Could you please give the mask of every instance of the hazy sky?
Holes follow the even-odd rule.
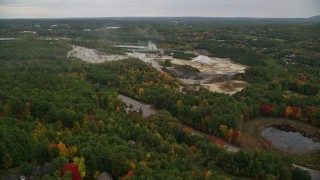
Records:
[[[220,17],[308,17],[320,14],[320,0],[0,0],[0,18],[35,18],[88,17],[110,17],[133,16],[197,16]]]

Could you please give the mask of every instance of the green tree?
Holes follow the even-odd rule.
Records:
[[[67,160],[64,156],[61,156],[56,158],[52,161],[53,171],[54,171],[62,169],[68,162],[68,158]]]
[[[284,180],[290,180],[292,179],[292,175],[290,169],[289,170],[288,166],[284,165],[282,165],[280,170],[280,174],[279,179]]]
[[[172,65],[171,60],[167,59],[166,59],[164,63],[164,66],[167,67],[171,67]]]
[[[37,143],[34,147],[34,152],[33,150],[35,160],[39,163],[42,164],[49,160],[48,145],[48,144],[44,142],[41,142]]]
[[[27,163],[23,163],[20,169],[20,173],[24,175],[30,175],[32,172],[32,165]]]
[[[11,166],[13,163],[12,159],[10,155],[7,150],[7,148],[4,143],[0,142],[0,167],[3,168],[7,168],[11,167]]]
[[[311,176],[309,172],[306,170],[302,170],[301,168],[297,168],[297,167],[293,169],[292,172],[292,180],[311,180]]]

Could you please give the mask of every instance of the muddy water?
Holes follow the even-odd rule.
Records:
[[[294,153],[301,153],[308,152],[316,150],[320,150],[320,139],[313,136],[305,132],[296,130],[290,126],[286,125],[273,125],[271,126],[266,128],[262,131],[261,135],[267,139],[271,141],[274,147],[279,149]]]

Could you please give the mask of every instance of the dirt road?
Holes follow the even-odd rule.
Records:
[[[151,115],[156,113],[156,111],[151,105],[143,103],[128,97],[121,95],[119,95],[118,98],[122,101],[129,107],[131,104],[132,106],[132,108],[127,108],[127,111],[131,110],[132,111],[139,111],[140,108],[142,108],[142,113],[143,111],[142,115],[143,117],[147,117]]]
[[[182,128],[188,128],[192,130],[192,134],[195,135],[203,137],[207,137],[210,138],[210,135],[202,132],[200,131],[198,131],[189,126],[183,124],[179,122],[179,126]],[[239,148],[232,145],[224,141],[223,140],[224,146],[224,147],[227,151],[232,152],[238,152],[240,149]]]
[[[151,105],[144,103],[138,101],[128,97],[121,95],[119,95],[118,98],[120,99],[128,106],[132,105],[133,108],[130,110],[134,110],[138,111],[140,108],[141,107],[143,112],[142,116],[145,117],[147,117],[157,112]],[[188,128],[192,129],[192,133],[193,135],[197,135],[203,137],[208,137],[209,139],[209,135],[202,132],[196,130],[189,126],[183,124],[179,122],[180,129],[181,128]],[[240,149],[226,142],[224,142],[225,146],[224,144],[225,149],[231,152],[238,152],[239,150]]]
[[[301,169],[306,170],[310,172],[311,178],[313,180],[320,180],[320,171],[318,171],[310,169],[300,166],[293,164],[294,167],[297,167]]]
[[[7,173],[1,172],[0,173],[0,179],[3,180],[12,180],[17,179],[17,177],[13,175]]]

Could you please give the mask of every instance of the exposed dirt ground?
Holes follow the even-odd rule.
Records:
[[[219,82],[214,82],[210,84],[207,84],[203,83],[202,86],[208,89],[213,92],[223,93],[231,95],[239,91],[240,91],[248,85],[248,83],[244,81],[228,80],[229,81]]]
[[[246,66],[232,62],[230,59],[213,58],[201,54],[206,52],[197,52],[199,56],[190,61],[183,60],[179,59],[174,59],[170,56],[166,56],[160,57],[152,54],[140,53],[139,52],[127,53],[127,55],[108,55],[93,49],[86,48],[78,46],[73,46],[73,49],[68,53],[68,57],[74,57],[90,63],[102,63],[108,61],[113,61],[122,60],[131,57],[137,58],[153,67],[162,72],[162,67],[156,61],[163,61],[166,59],[170,59],[172,64],[179,65],[188,65],[195,68],[201,72],[188,72],[180,69],[176,67],[167,68],[177,75],[173,77],[179,78],[185,86],[192,85],[193,88],[194,85],[199,86],[194,88],[194,90],[198,90],[201,86],[213,92],[223,93],[231,95],[239,91],[240,91],[248,85],[246,82],[240,81],[231,80],[233,75],[235,74],[244,72]],[[191,89],[188,86],[187,89]]]
[[[199,69],[200,72],[204,72],[206,73],[210,72],[211,73],[213,72],[217,74],[234,74],[244,72],[246,66],[234,63],[229,59],[213,58],[209,58],[212,60],[211,61],[206,58],[207,59],[203,58],[207,56],[200,56],[200,58],[190,61],[178,59],[173,58],[171,62],[174,64],[181,65],[189,65],[198,69]]]
[[[100,63],[108,61],[112,61],[121,60],[127,58],[127,56],[119,55],[106,55],[94,49],[90,49],[78,46],[73,46],[73,49],[69,52],[68,53],[68,57],[75,57],[87,62],[92,63]]]
[[[186,75],[184,77],[178,76],[183,83],[187,86],[185,89],[190,89],[190,85],[195,86],[195,85],[203,87],[213,92],[223,93],[231,95],[241,90],[250,84],[244,81],[239,81],[231,80],[233,75],[239,73],[243,73],[246,67],[246,66],[239,64],[233,62],[229,59],[214,58],[202,55],[199,56],[190,61],[178,59],[172,59],[171,63],[177,65],[188,65],[198,69],[200,73],[196,75],[192,74]],[[195,90],[200,88],[198,86]]]
[[[37,39],[41,40],[54,41],[70,41],[70,38],[58,37],[38,37]]]
[[[155,68],[160,71],[162,71],[162,66],[160,66],[155,60],[154,62],[155,55],[149,55],[142,53],[135,52],[131,53],[127,53],[127,55],[107,55],[94,49],[85,48],[85,47],[76,46],[72,45],[73,49],[69,52],[68,53],[68,57],[74,57],[87,62],[92,63],[101,63],[109,61],[116,61],[125,59],[129,57],[137,58],[138,59],[148,64],[149,64]]]
[[[147,63],[148,63],[153,67],[161,72],[162,72],[162,66],[161,66],[154,60],[156,57],[155,55],[151,54],[147,54],[135,52],[131,53],[126,53],[129,55],[127,56],[133,57],[139,59],[144,62]]]

